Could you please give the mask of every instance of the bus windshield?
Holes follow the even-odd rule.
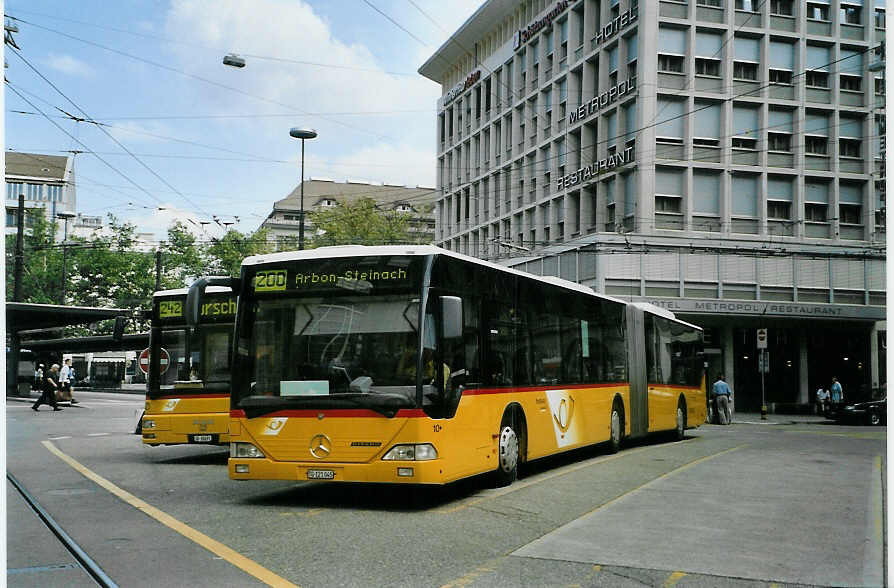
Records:
[[[232,334],[232,325],[203,325],[196,335],[187,339],[186,332],[183,328],[166,328],[161,330],[158,338],[154,339],[150,354],[160,354],[158,384],[150,389],[150,397],[169,394],[176,390],[178,394],[191,391],[198,393],[212,389],[228,390],[230,375],[229,351]],[[203,383],[202,387],[195,387],[199,383]]]
[[[294,399],[306,406],[330,406],[331,397],[352,398],[354,405],[372,407],[383,404],[394,407],[409,407],[415,405],[419,304],[419,297],[397,294],[387,295],[261,299],[255,302],[251,317],[252,327],[248,353],[252,366],[249,386],[242,395]]]

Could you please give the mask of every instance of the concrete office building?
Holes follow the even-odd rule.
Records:
[[[72,157],[10,151],[5,152],[6,210],[6,235],[16,234],[18,198],[20,194],[25,195],[25,209],[43,209],[48,221],[58,221],[57,237],[63,238],[64,223],[55,217],[59,213],[73,213],[76,209],[76,192]]]
[[[837,376],[850,400],[885,382],[884,58],[885,6],[868,0],[524,0],[487,0],[419,70],[443,88],[437,107],[437,245],[475,256],[498,260],[529,272],[574,280],[616,297],[656,303],[705,328],[710,376],[722,370],[734,389],[736,410],[760,410],[762,394],[757,348],[757,329],[767,328],[768,369],[763,399],[771,410],[803,410],[813,402],[815,390]]]

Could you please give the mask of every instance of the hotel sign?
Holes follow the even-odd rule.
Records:
[[[449,104],[470,87],[480,80],[481,74],[480,69],[470,74],[464,81],[459,83],[448,91],[442,98],[442,107],[445,107]]]
[[[885,307],[852,305],[815,304],[775,302],[713,300],[662,298],[636,298],[677,313],[688,314],[722,314],[727,315],[816,318],[885,320]]]
[[[636,86],[636,78],[634,77],[623,81],[604,92],[596,96],[576,109],[571,111],[568,121],[569,125],[582,121],[596,114],[601,110],[612,104],[625,95],[634,91]]]
[[[599,29],[594,39],[596,43],[603,43],[611,38],[630,24],[637,20],[638,14],[635,9],[629,9],[615,18]]]
[[[556,189],[561,190],[569,188],[579,183],[587,181],[594,177],[623,165],[633,162],[634,158],[634,149],[631,145],[622,152],[614,154],[585,166],[561,177],[556,180]]]
[[[530,23],[526,28],[516,31],[513,38],[513,50],[517,51],[521,46],[525,44],[536,34],[551,24],[553,20],[568,8],[571,4],[570,0],[561,0],[556,3],[554,8],[541,18]]]

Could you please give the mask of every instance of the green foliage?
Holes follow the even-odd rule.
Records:
[[[228,230],[224,236],[214,240],[208,250],[208,254],[212,260],[212,266],[214,273],[232,276],[239,276],[241,263],[244,258],[249,256],[272,252],[274,249],[272,245],[267,243],[269,229],[264,228],[250,234],[245,234],[233,229]]]
[[[61,298],[62,250],[58,245],[54,246],[55,224],[48,221],[42,209],[26,209],[24,241],[24,257],[22,283],[22,302],[50,304],[60,303]],[[12,300],[14,292],[14,272],[16,235],[7,235],[5,243],[6,259],[6,300]]]
[[[365,244],[370,245],[414,242],[409,230],[410,226],[410,214],[387,210],[380,210],[373,199],[365,198],[350,204],[341,205],[328,209],[309,212],[307,216],[309,223],[313,225],[313,230],[306,238],[310,247],[351,244]]]
[[[186,287],[196,278],[207,274],[210,261],[209,257],[199,248],[196,237],[183,222],[177,221],[168,228],[168,239],[160,248],[162,252],[162,265],[164,269],[162,279],[162,288],[165,289]]]

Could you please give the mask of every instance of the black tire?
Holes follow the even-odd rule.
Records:
[[[681,397],[676,410],[676,422],[674,434],[676,440],[682,440],[685,438],[686,420],[686,412],[685,403]]]
[[[622,412],[618,402],[616,400],[613,404],[610,417],[610,430],[609,449],[610,453],[616,453],[620,450],[623,439],[623,423]]]
[[[518,469],[520,441],[514,420],[510,417],[506,417],[501,425],[498,441],[498,461],[497,468],[494,474],[494,482],[496,487],[504,487],[510,485],[517,477]]]
[[[870,411],[867,417],[867,423],[872,426],[881,426],[881,415],[875,411]]]

